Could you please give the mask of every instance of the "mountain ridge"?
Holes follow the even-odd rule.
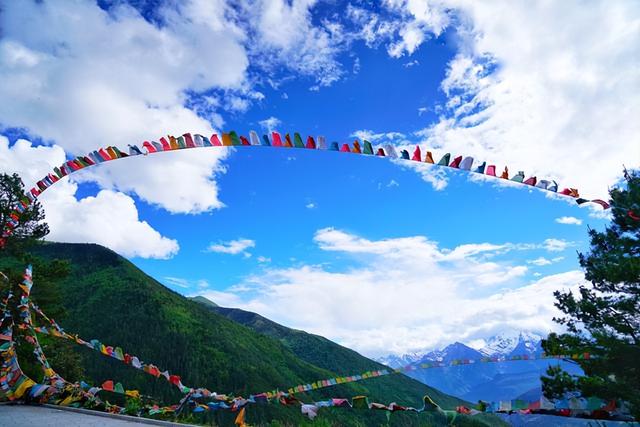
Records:
[[[46,243],[33,250],[35,254],[46,259],[68,259],[71,264],[71,275],[60,282],[60,294],[68,315],[55,319],[67,330],[88,339],[99,338],[104,344],[121,346],[125,351],[182,377],[183,383],[190,386],[203,386],[215,391],[246,395],[340,375],[338,367],[327,369],[306,361],[281,342],[212,311],[215,307],[191,300],[169,289],[114,252],[98,245]],[[304,400],[367,395],[372,401],[393,402],[422,407],[421,396],[429,394],[444,407],[451,408],[464,402],[401,375],[391,375],[351,384],[342,384],[330,389],[301,394]],[[82,347],[74,347],[73,351],[79,353],[86,374],[83,378],[97,385],[110,378],[121,382],[129,389],[138,389],[144,394],[158,397],[168,403],[177,402],[178,392],[165,382],[156,380],[111,358],[106,358]],[[248,423],[263,425],[269,420],[278,420],[286,425],[303,425],[307,422],[301,414],[299,408],[276,405],[257,405],[247,412]],[[386,423],[386,415],[377,411],[357,412],[326,409],[320,415],[334,425],[376,425]],[[340,346],[332,342],[330,347],[341,360],[354,360],[359,363],[341,368],[358,371],[364,365],[376,368],[378,364],[346,349],[338,351]],[[390,419],[398,425],[428,425],[434,422],[431,414],[397,413]],[[34,272],[33,298],[46,313],[47,307],[37,297],[46,284],[40,283],[37,268]],[[213,415],[216,425],[232,425],[233,414],[218,410]],[[468,425],[480,425],[484,423],[468,418]],[[10,260],[1,259],[0,268],[4,269]],[[51,359],[55,367],[55,355]],[[317,340],[328,340],[315,336]]]
[[[395,368],[407,365],[432,361],[443,361],[448,362],[455,359],[479,359],[485,357],[504,357],[528,355],[534,355],[538,356],[542,354],[541,340],[541,336],[532,332],[520,331],[515,333],[504,333],[495,335],[490,337],[485,340],[485,345],[479,348],[475,348],[457,341],[448,345],[441,349],[437,349],[426,352],[415,352],[402,355],[396,355],[392,354],[374,359],[390,367]]]
[[[509,400],[524,395],[531,397],[542,393],[540,378],[546,371],[549,365],[561,364],[566,371],[576,374],[582,373],[575,365],[557,360],[546,359],[481,363],[433,369],[421,369],[420,364],[427,362],[450,362],[456,359],[469,359],[478,360],[488,357],[502,357],[508,359],[514,356],[539,356],[543,354],[540,335],[530,332],[522,331],[516,332],[510,331],[488,338],[480,348],[474,348],[459,342],[452,343],[443,348],[424,353],[416,360],[408,364],[416,369],[407,371],[407,375],[424,383],[451,394],[470,401],[485,400]],[[395,358],[387,357],[382,360],[396,362],[403,359],[402,355]],[[396,369],[402,365],[387,365]]]

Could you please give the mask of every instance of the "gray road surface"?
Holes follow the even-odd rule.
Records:
[[[515,413],[510,415],[504,414],[496,414],[515,427],[545,427],[549,426],[556,427],[624,427],[639,426],[639,423],[616,422],[612,421],[594,420],[546,415],[536,414],[526,415]]]
[[[81,413],[49,407],[35,406],[11,405],[0,405],[0,427],[32,427],[36,426],[49,427],[56,427],[60,426],[69,427],[122,427],[145,426],[152,425],[147,423],[138,422],[134,419],[132,420],[94,415],[85,411]],[[161,423],[166,426],[177,425],[172,423]]]

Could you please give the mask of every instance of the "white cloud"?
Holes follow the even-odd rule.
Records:
[[[406,135],[399,132],[395,132],[377,133],[370,130],[357,130],[352,132],[350,136],[357,138],[361,140],[367,140],[373,143],[389,142],[400,143],[406,140]]]
[[[459,53],[450,63],[442,88],[448,99],[438,122],[426,128],[423,133],[425,144],[441,146],[444,150],[498,163],[543,178],[556,179],[562,187],[578,187],[584,196],[597,198],[606,196],[607,187],[614,184],[620,176],[622,164],[638,166],[637,136],[640,129],[640,74],[636,72],[640,64],[636,49],[640,41],[640,5],[636,2],[591,2],[587,8],[580,2],[539,2],[532,5],[506,1],[489,4],[463,0],[433,3],[448,5],[457,18],[453,22],[460,37]]]
[[[184,289],[188,289],[190,286],[189,287],[189,282],[187,279],[168,276],[163,278],[165,279],[164,280],[168,285],[177,286]]]
[[[258,275],[253,275],[225,292],[203,293],[208,297],[226,300],[224,304],[254,311],[287,325],[323,335],[371,356],[386,354],[390,352],[402,353],[436,347],[456,340],[469,341],[486,337],[502,329],[524,329],[545,333],[557,327],[551,320],[557,313],[553,303],[553,290],[575,286],[583,281],[583,273],[576,271],[551,276],[532,282],[525,280],[526,267],[499,261],[487,261],[486,258],[510,250],[525,249],[519,245],[482,243],[462,245],[452,249],[445,249],[423,236],[371,240],[333,228],[317,230],[314,240],[322,250],[339,253],[342,265],[346,256],[354,259],[342,272],[328,266],[308,265],[281,269],[268,268]]]
[[[242,253],[245,257],[249,257],[252,255],[245,250],[255,247],[255,241],[249,239],[239,238],[241,239],[232,240],[227,242],[211,243],[205,251],[210,252],[221,253],[235,255]]]
[[[419,174],[423,180],[431,185],[434,190],[439,191],[445,189],[448,184],[447,174],[444,168],[434,166],[426,163],[416,162],[410,162],[399,160],[393,162],[403,168],[413,170]]]
[[[527,261],[529,263],[538,266],[544,266],[552,264],[552,261],[548,259],[543,257],[540,257],[535,259]]]
[[[47,222],[51,231],[46,240],[79,243],[89,242],[104,245],[127,257],[160,258],[169,258],[177,253],[179,249],[177,241],[163,236],[145,221],[140,220],[133,199],[127,195],[107,190],[100,190],[96,196],[88,197],[78,200],[76,194],[78,187],[76,183],[66,178],[57,183],[53,188],[43,193],[39,199],[44,208]],[[64,149],[56,145],[49,147],[34,147],[29,141],[19,140],[9,148],[8,139],[0,135],[0,171],[8,173],[18,172],[28,190],[32,186],[55,166],[60,165],[65,159]]]
[[[587,7],[578,2],[538,3],[533,6],[505,1],[488,4],[467,0],[388,0],[384,5],[385,15],[350,6],[346,14],[360,29],[359,37],[372,47],[384,41],[391,56],[411,55],[420,45],[449,27],[456,27],[458,54],[449,63],[446,77],[440,85],[448,100],[434,108],[440,116],[436,122],[415,133],[426,146],[457,154],[470,155],[479,160],[497,164],[500,171],[505,163],[513,172],[524,170],[528,176],[557,180],[561,187],[578,187],[583,196],[604,199],[608,187],[620,179],[622,163],[640,167],[636,137],[640,132],[640,87],[640,60],[636,52],[640,37],[640,7],[637,3],[596,1]],[[422,167],[412,167],[437,188],[446,185],[444,179],[436,179]],[[614,150],[602,145],[602,141],[613,141]],[[496,181],[495,185],[506,185],[506,181]],[[421,108],[418,115],[427,111]]]
[[[549,251],[553,252],[557,252],[564,251],[568,247],[573,246],[573,243],[562,239],[549,238],[544,241],[544,248]]]
[[[391,57],[400,57],[406,54],[410,55],[426,40],[432,36],[439,36],[449,23],[449,17],[444,6],[441,2],[430,2],[418,0],[387,0],[384,5],[389,9],[401,14],[404,18],[399,26],[399,37],[392,43],[388,47],[388,52]]]
[[[272,63],[275,56],[279,64],[298,74],[313,77],[316,83],[313,87],[329,86],[341,78],[344,73],[342,66],[337,59],[338,54],[345,48],[346,39],[341,24],[334,20],[324,20],[320,22],[312,22],[311,10],[317,0],[295,0],[290,2],[282,0],[261,0],[255,3],[244,5],[244,13],[255,25],[258,36],[253,51],[256,61],[263,61],[267,59]],[[263,66],[270,67],[267,62]]]
[[[128,143],[141,143],[145,140],[159,138],[163,132],[178,134],[193,132],[209,134],[213,131],[211,123],[185,107],[185,90],[200,91],[211,88],[242,89],[249,60],[241,43],[243,35],[224,17],[227,9],[220,1],[213,9],[200,2],[190,2],[181,10],[161,9],[166,24],[159,28],[148,22],[133,9],[123,4],[116,6],[108,13],[89,1],[48,3],[24,1],[6,3],[0,16],[3,37],[0,42],[0,98],[13,100],[0,104],[0,122],[7,126],[24,127],[32,134],[54,141],[70,154],[83,154],[100,146],[113,145],[126,148]],[[148,163],[138,159],[99,168],[84,176],[98,181],[103,187],[134,191],[144,200],[164,207],[173,212],[197,212],[221,207],[213,174],[221,170],[220,162],[226,155],[226,150],[210,150],[206,152],[182,154],[181,160],[160,158]]]
[[[560,224],[582,225],[582,220],[571,216],[561,216],[563,217],[556,218],[555,221],[556,222]]]
[[[269,132],[276,130],[277,127],[281,125],[282,121],[277,118],[272,116],[268,118],[260,121],[259,122],[260,126]]]
[[[90,242],[97,243],[110,248],[122,255],[129,257],[158,258],[170,258],[178,252],[179,247],[177,241],[164,237],[145,221],[140,220],[133,199],[125,194],[102,189],[95,197],[88,197],[78,200],[74,197],[78,186],[72,184],[68,193],[57,187],[55,191],[47,192],[41,199],[47,211],[47,221],[51,227],[50,240],[80,243]]]
[[[308,209],[313,209],[317,208],[317,206],[314,202],[310,202],[305,205],[305,207]]]
[[[164,281],[167,285],[177,287],[184,289],[196,289],[200,291],[206,289],[210,287],[209,281],[202,279],[196,280],[194,281],[182,278],[167,276],[164,277]]]

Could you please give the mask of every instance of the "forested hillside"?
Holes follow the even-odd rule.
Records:
[[[369,370],[388,369],[386,366],[367,358],[352,350],[337,344],[323,337],[298,330],[288,328],[257,314],[239,309],[220,307],[201,297],[196,297],[199,302],[208,306],[211,310],[252,329],[259,333],[276,339],[301,359],[318,367],[343,375],[357,374]],[[383,396],[392,393],[397,402],[413,402],[416,396],[424,392],[424,385],[404,375],[395,375],[390,377],[381,377],[365,383],[368,395],[374,395]],[[453,407],[459,404],[459,400],[430,387],[428,394],[443,405]]]
[[[323,338],[292,330],[289,341],[275,335],[269,336],[212,311],[211,307],[190,300],[168,289],[114,252],[97,245],[48,243],[35,248],[34,253],[45,259],[67,259],[70,264],[70,274],[56,285],[61,306],[57,320],[68,331],[87,339],[96,338],[108,345],[117,345],[127,352],[181,376],[185,385],[206,387],[213,391],[243,395],[292,386],[341,374],[357,373],[370,369],[379,369],[381,365]],[[420,407],[422,395],[429,394],[444,407],[450,408],[462,402],[403,376],[393,376],[371,379],[357,384],[343,385],[301,396],[303,400],[366,395],[373,401],[393,402]],[[85,379],[97,384],[108,379],[120,381],[128,388],[135,388],[173,404],[179,397],[176,391],[163,380],[158,380],[120,363],[83,348],[74,348],[81,356]],[[247,422],[261,424],[276,419],[295,426],[305,421],[298,408],[275,405],[262,406],[254,405],[247,412]],[[387,424],[386,414],[372,411],[354,411],[332,408],[321,411],[322,419],[337,425],[370,425]],[[395,413],[391,418],[391,425],[428,425],[435,421],[430,414]],[[33,297],[47,311],[46,303],[37,299],[45,297],[46,286],[38,292],[38,273],[35,269]],[[232,414],[219,412],[213,420],[226,426],[232,419]],[[464,418],[463,422],[475,424],[481,421]],[[318,343],[322,344],[322,354],[318,353]]]

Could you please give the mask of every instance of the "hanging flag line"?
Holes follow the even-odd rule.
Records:
[[[567,355],[533,355],[486,357],[478,359],[453,359],[449,361],[436,361],[424,362],[417,365],[413,364],[393,369],[370,370],[356,375],[342,376],[319,380],[310,383],[300,384],[286,389],[289,395],[360,381],[372,378],[425,369],[442,368],[483,363],[496,363],[517,361],[559,359],[566,360],[588,360],[594,358],[588,353]],[[159,368],[154,365],[143,362],[138,358],[125,352],[119,347],[106,346],[98,340],[85,341],[76,335],[71,335],[67,333],[52,319],[42,312],[37,305],[31,303],[30,308],[50,324],[49,328],[42,326],[33,328],[36,332],[70,340],[85,347],[98,352],[107,357],[115,358],[123,363],[145,372],[157,378],[161,376],[184,393],[195,393],[214,398],[228,396],[218,394],[203,388],[193,388],[183,385],[180,376],[171,374],[167,371],[161,372]],[[269,397],[275,396],[280,392],[277,388],[260,394]]]
[[[45,356],[34,330],[29,305],[29,300],[32,283],[31,266],[25,270],[22,281],[19,285],[21,293],[17,307],[19,318],[18,327],[26,331],[24,335],[25,341],[31,345],[37,361],[43,371],[43,384],[37,384],[23,372],[19,364],[13,335],[15,324],[8,304],[14,297],[10,290],[0,305],[3,313],[2,320],[0,324],[0,355],[2,362],[0,369],[0,388],[10,400],[20,399],[28,391],[33,398],[49,398],[72,386],[52,369]],[[3,278],[8,279],[3,274]]]
[[[76,405],[83,402],[92,406],[103,406],[109,412],[124,413],[126,409],[103,401],[96,395],[103,390],[137,399],[141,397],[137,390],[125,390],[122,384],[107,380],[99,387],[91,387],[82,381],[78,383],[69,383],[53,371],[47,361],[36,337],[36,332],[70,340],[131,365],[134,358],[123,353],[121,349],[96,344],[97,340],[87,342],[65,332],[55,321],[44,314],[29,298],[32,285],[32,271],[29,265],[19,286],[22,292],[18,308],[21,321],[17,326],[28,333],[24,337],[33,346],[36,357],[44,372],[44,384],[38,384],[26,376],[19,367],[13,339],[13,323],[8,303],[12,297],[11,292],[0,304],[3,314],[0,331],[0,353],[3,361],[0,373],[0,388],[10,400],[20,399],[27,394],[31,399],[58,404],[63,406]],[[459,413],[473,415],[479,411],[460,406],[454,411],[444,411],[426,395],[423,400],[423,407],[419,409],[400,405],[394,402],[388,405],[368,401],[367,396],[357,396],[351,399],[333,398],[318,402],[306,403],[297,398],[295,394],[386,375],[420,369],[463,365],[484,362],[549,359],[549,356],[537,357],[524,356],[507,358],[485,358],[477,360],[460,359],[447,362],[429,362],[418,365],[410,365],[400,368],[369,371],[359,375],[332,378],[290,388],[287,392],[276,390],[269,392],[250,395],[248,399],[213,393],[203,388],[193,389],[182,385],[179,380],[171,381],[172,376],[166,372],[160,374],[186,394],[178,404],[169,406],[143,405],[144,413],[150,416],[162,413],[179,413],[186,408],[194,413],[225,409],[239,412],[237,420],[244,421],[244,409],[247,405],[273,403],[284,405],[300,405],[302,414],[314,419],[321,407],[338,407],[360,409],[384,410],[390,413],[400,411],[419,412],[438,412],[450,418]],[[490,411],[550,409],[550,405],[559,410],[603,410],[604,401],[593,398],[589,400],[577,400],[561,401],[554,404],[546,400],[535,402],[512,401],[486,404],[484,410]],[[39,315],[50,324],[50,328],[34,326],[30,310]],[[586,353],[581,355],[571,355],[571,359],[591,359],[590,355]],[[146,372],[158,377],[154,370],[141,368]],[[553,358],[568,358],[563,356],[553,356]],[[139,362],[141,366],[153,366]]]
[[[505,357],[487,357],[479,359],[456,359],[446,362],[441,361],[425,362],[418,365],[409,365],[394,369],[385,369],[368,371],[357,375],[341,376],[316,381],[288,388],[286,393],[277,389],[249,396],[248,403],[255,403],[256,399],[264,398],[268,400],[286,397],[292,397],[297,393],[302,393],[306,392],[393,374],[398,374],[423,369],[440,368],[475,364],[480,363],[495,363],[512,361],[558,359],[587,360],[592,358],[589,353],[564,356],[558,355],[528,355]],[[199,388],[195,389],[182,385],[179,375],[172,375],[167,371],[161,372],[155,365],[143,363],[135,356],[128,355],[119,347],[106,346],[97,340],[89,342],[83,340],[76,335],[67,334],[58,324],[39,309],[35,304],[31,303],[31,308],[45,320],[49,323],[50,327],[34,327],[37,332],[71,340],[78,344],[99,352],[104,356],[111,357],[157,377],[162,376],[184,393],[191,397],[211,399],[219,401],[214,406],[224,410],[224,406],[237,407],[239,401],[244,401],[243,397],[238,400],[232,399],[233,404],[219,404],[219,402],[229,402],[229,395],[222,395],[211,392],[205,388]],[[112,384],[102,388],[114,392],[113,382],[111,381],[104,384]],[[116,384],[115,388],[116,392],[121,391],[123,386]]]
[[[10,236],[19,223],[21,214],[48,188],[64,177],[80,170],[106,162],[123,158],[167,151],[205,147],[265,146],[333,151],[399,159],[458,169],[503,179],[574,198],[577,204],[595,203],[607,210],[610,206],[606,201],[599,199],[589,199],[581,198],[576,188],[565,188],[560,191],[557,181],[543,179],[539,180],[534,176],[525,179],[525,173],[520,171],[509,179],[509,170],[506,166],[499,176],[495,165],[484,162],[472,170],[474,158],[470,156],[458,156],[451,159],[451,153],[446,153],[436,164],[431,151],[427,151],[423,157],[421,147],[417,144],[412,156],[403,148],[398,156],[394,145],[388,144],[374,148],[369,141],[363,140],[362,146],[357,139],[350,145],[345,143],[341,146],[335,141],[328,146],[324,137],[319,135],[317,144],[313,136],[308,136],[305,144],[300,134],[296,132],[292,139],[289,133],[285,134],[284,140],[278,132],[272,132],[270,140],[266,134],[260,139],[255,131],[250,131],[249,138],[239,135],[234,131],[220,135],[213,134],[210,138],[197,134],[186,133],[179,137],[169,136],[160,138],[159,142],[145,141],[142,145],[142,149],[135,145],[129,145],[128,154],[113,146],[102,148],[67,161],[60,166],[56,167],[27,192],[10,214],[6,224],[2,224],[2,232],[0,238],[0,248],[6,244],[6,238]]]

